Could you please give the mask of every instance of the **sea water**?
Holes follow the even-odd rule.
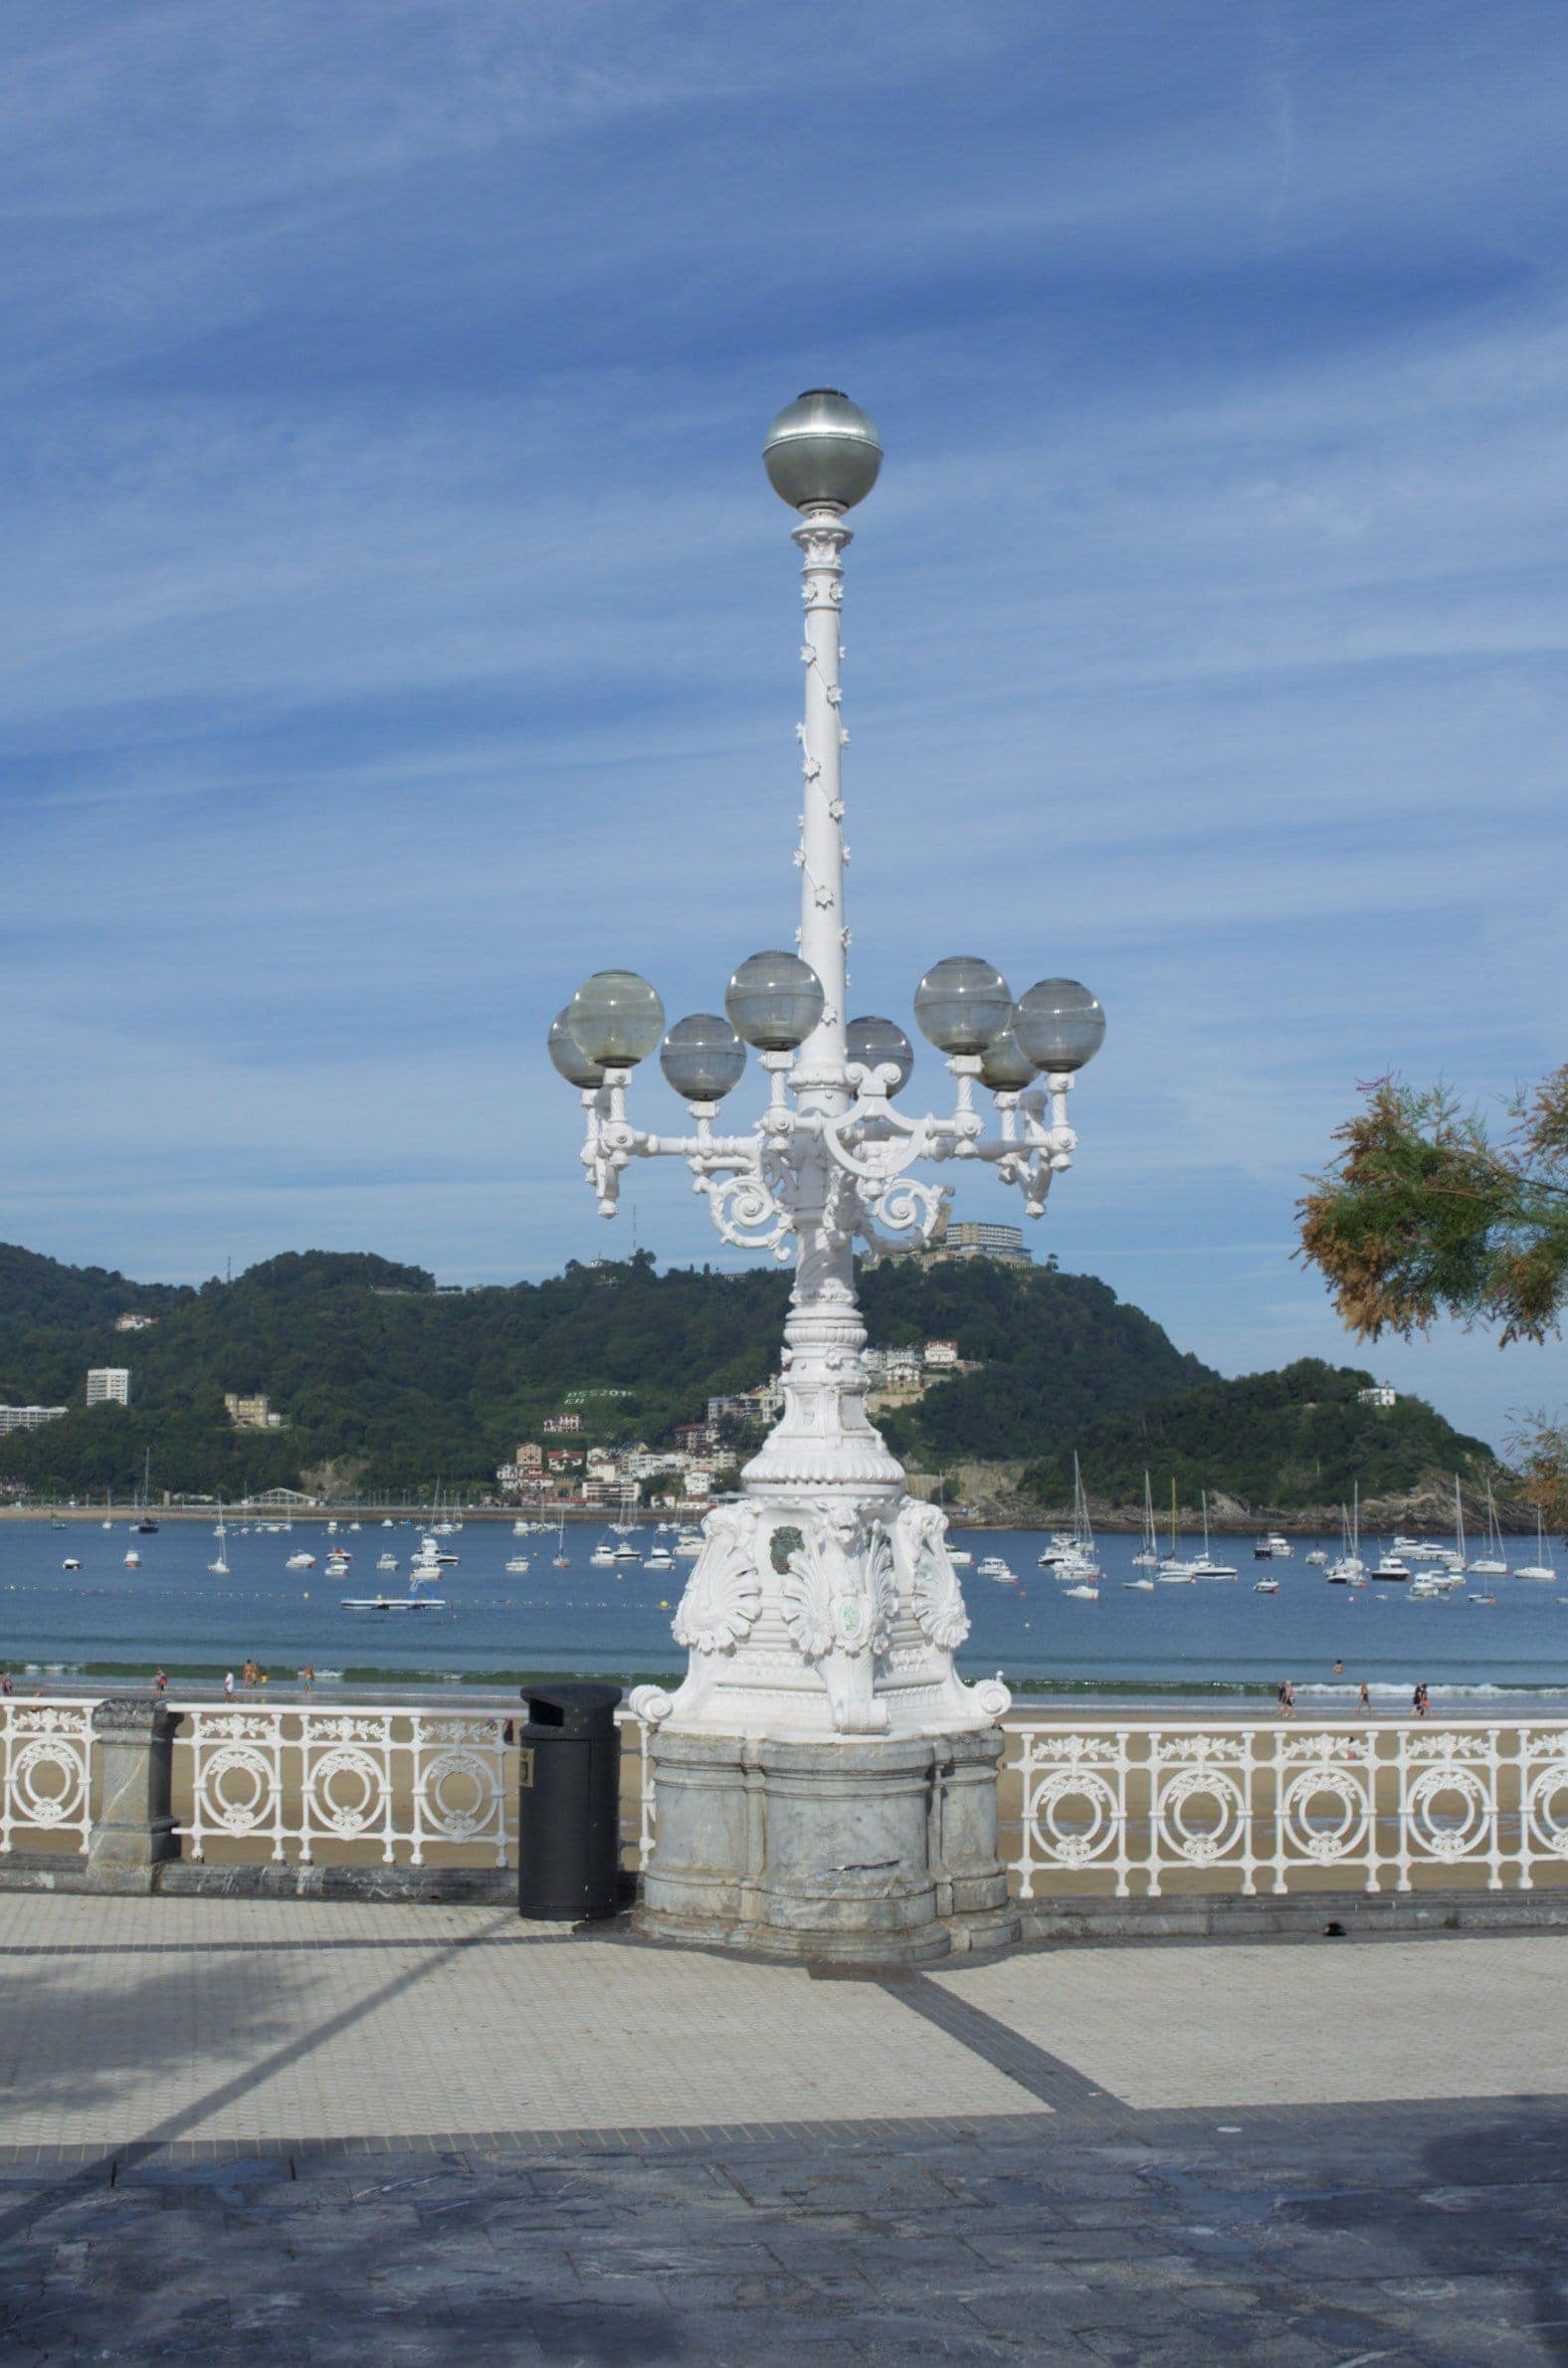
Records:
[[[0,1663],[22,1689],[144,1679],[159,1663],[173,1679],[215,1681],[253,1657],[284,1686],[311,1664],[324,1680],[386,1688],[515,1684],[524,1677],[670,1677],[686,1666],[669,1624],[691,1567],[592,1566],[597,1527],[569,1526],[560,1570],[555,1532],[515,1539],[508,1522],[470,1522],[445,1543],[461,1557],[438,1581],[449,1610],[412,1616],[348,1613],[342,1597],[404,1594],[417,1528],[371,1522],[329,1540],[321,1522],[297,1522],[288,1534],[228,1527],[226,1577],[207,1568],[218,1552],[210,1521],[168,1520],[151,1537],[78,1518],[57,1529],[46,1520],[0,1521]],[[1216,1558],[1236,1564],[1238,1578],[1130,1592],[1136,1537],[1102,1538],[1099,1600],[1074,1601],[1037,1558],[1046,1540],[1039,1532],[965,1529],[952,1537],[975,1557],[961,1575],[973,1628],[958,1663],[969,1678],[1002,1675],[1020,1696],[1040,1703],[1166,1712],[1272,1707],[1276,1682],[1292,1678],[1304,1713],[1350,1708],[1363,1676],[1380,1707],[1406,1706],[1415,1681],[1427,1681],[1435,1709],[1476,1715],[1568,1710],[1568,1560],[1559,1584],[1472,1578],[1441,1601],[1412,1601],[1408,1585],[1333,1586],[1303,1559],[1313,1540],[1297,1539],[1292,1559],[1254,1562],[1252,1535],[1212,1540]],[[353,1554],[348,1579],[323,1576],[329,1543]],[[978,1563],[999,1554],[1017,1577],[1011,1586],[980,1577]],[[317,1555],[315,1569],[293,1572],[285,1564],[298,1550]],[[1277,1596],[1253,1592],[1263,1574],[1279,1580]],[[1534,1539],[1516,1541],[1515,1561],[1534,1560]],[[647,1550],[658,1533],[645,1523],[633,1540]],[[397,1555],[397,1572],[376,1572],[383,1551]],[[514,1556],[529,1558],[526,1574],[504,1570]]]

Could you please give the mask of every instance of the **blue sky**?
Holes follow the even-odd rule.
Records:
[[[0,460],[10,520],[0,732],[0,984],[6,999],[0,1233],[62,1257],[192,1279],[293,1246],[373,1247],[463,1281],[536,1275],[617,1247],[579,1181],[576,1105],[543,1061],[544,1026],[581,975],[620,960],[654,976],[672,1012],[713,1006],[734,960],[793,927],[798,611],[789,521],[757,466],[766,421],[801,386],[843,384],[877,417],[889,456],[849,559],[847,701],[856,1005],[904,1016],[920,970],[956,949],[1094,985],[1112,1030],[1077,1100],[1082,1149],[1034,1242],[1108,1280],[1226,1371],[1350,1350],[1316,1283],[1289,1264],[1292,1202],[1362,1081],[1392,1069],[1483,1095],[1563,1059],[1565,311],[1561,111],[1568,20],[1557,1],[882,5],[821,13],[584,0],[12,2],[0,75]],[[1513,1409],[1563,1395],[1561,1348],[1522,1355],[1456,1334],[1366,1360],[1495,1438]],[[678,1169],[637,1177],[638,1235],[664,1259],[721,1258]],[[958,1213],[1011,1215],[999,1186],[978,1180]]]

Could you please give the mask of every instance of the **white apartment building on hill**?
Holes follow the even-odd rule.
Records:
[[[87,1405],[91,1406],[102,1403],[128,1404],[130,1392],[130,1371],[124,1368],[96,1368],[88,1370],[86,1388]]]
[[[0,1404],[0,1435],[35,1430],[51,1422],[62,1419],[70,1412],[66,1406],[50,1407],[32,1405],[18,1406]]]

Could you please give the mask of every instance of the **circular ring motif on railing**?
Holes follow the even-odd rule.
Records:
[[[11,1786],[16,1809],[16,1822],[41,1828],[54,1828],[73,1821],[81,1815],[85,1799],[86,1769],[82,1753],[60,1739],[41,1737],[24,1744],[11,1760]],[[54,1790],[40,1790],[37,1778],[47,1770],[61,1780]]]
[[[269,1756],[261,1749],[238,1743],[224,1744],[205,1756],[201,1763],[200,1799],[201,1821],[233,1835],[247,1835],[268,1822],[274,1805],[275,1772]]]
[[[492,1765],[475,1751],[454,1746],[433,1759],[425,1772],[424,1797],[425,1822],[443,1838],[454,1843],[466,1843],[485,1830],[491,1817],[500,1788]]]
[[[1191,1769],[1175,1775],[1160,1788],[1156,1821],[1161,1840],[1179,1857],[1192,1865],[1209,1866],[1229,1854],[1241,1840],[1245,1827],[1245,1804],[1239,1787],[1231,1778],[1213,1769]],[[1201,1802],[1210,1802],[1216,1814],[1215,1822],[1203,1828],[1192,1824],[1192,1813]]]
[[[1312,1768],[1299,1773],[1285,1789],[1281,1807],[1286,1836],[1296,1851],[1320,1865],[1331,1865],[1360,1851],[1366,1839],[1371,1811],[1364,1788],[1350,1772],[1328,1768]],[[1314,1803],[1330,1800],[1338,1806],[1338,1820],[1325,1826],[1314,1822],[1311,1815]]]
[[[1561,1815],[1555,1810],[1558,1796],[1568,1796],[1568,1760],[1558,1760],[1540,1769],[1531,1780],[1526,1800],[1526,1817],[1530,1834],[1543,1850],[1568,1860],[1568,1799],[1564,1800]]]
[[[1432,1766],[1421,1773],[1410,1786],[1407,1796],[1407,1815],[1412,1836],[1426,1853],[1445,1863],[1454,1863],[1470,1854],[1484,1839],[1491,1815],[1486,1789],[1473,1770],[1451,1762]],[[1439,1824],[1440,1802],[1452,1795],[1463,1804],[1462,1815]]]
[[[1103,1854],[1113,1843],[1117,1829],[1117,1810],[1113,1791],[1100,1776],[1079,1770],[1060,1769],[1045,1776],[1033,1790],[1030,1801],[1030,1825],[1041,1852],[1057,1864],[1071,1868],[1081,1867]],[[1069,1824],[1065,1814],[1073,1804],[1082,1804],[1088,1813],[1088,1824]]]
[[[370,1752],[350,1746],[337,1746],[321,1753],[311,1763],[305,1787],[307,1821],[348,1840],[360,1836],[380,1819],[389,1788],[386,1770]]]

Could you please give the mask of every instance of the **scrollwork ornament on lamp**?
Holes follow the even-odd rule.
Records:
[[[913,996],[917,1028],[945,1059],[953,1089],[948,1107],[911,1113],[896,1105],[914,1071],[910,1039],[894,1020],[847,1016],[841,611],[849,512],[871,493],[882,467],[882,444],[869,417],[837,390],[815,389],[787,407],[770,429],[763,455],[772,486],[797,513],[805,631],[797,950],[753,953],[734,970],[719,1014],[701,1011],[669,1027],[655,988],[631,970],[603,970],[579,989],[550,1029],[550,1059],[583,1098],[585,1166],[603,1214],[615,1214],[622,1174],[634,1158],[684,1159],[725,1243],[795,1261],[782,1361],[783,1414],[744,1472],[742,1499],[708,1514],[703,1551],[678,1612],[675,1633],[690,1660],[679,1690],[649,1689],[639,1705],[662,1733],[860,1738],[985,1730],[1006,1711],[1005,1686],[965,1684],[952,1666],[969,1626],[940,1513],[905,1496],[902,1472],[866,1414],[865,1334],[855,1292],[854,1244],[883,1248],[929,1242],[943,1223],[951,1188],[911,1171],[965,1162],[990,1167],[1036,1218],[1076,1147],[1066,1096],[1104,1033],[1098,1002],[1073,980],[1044,979],[1016,1000],[1000,969],[975,955],[949,956],[926,971]],[[627,1114],[631,1073],[658,1048],[662,1074],[690,1113],[682,1132],[649,1132]],[[719,1106],[743,1078],[749,1046],[768,1084],[764,1107],[747,1126],[720,1131]]]

